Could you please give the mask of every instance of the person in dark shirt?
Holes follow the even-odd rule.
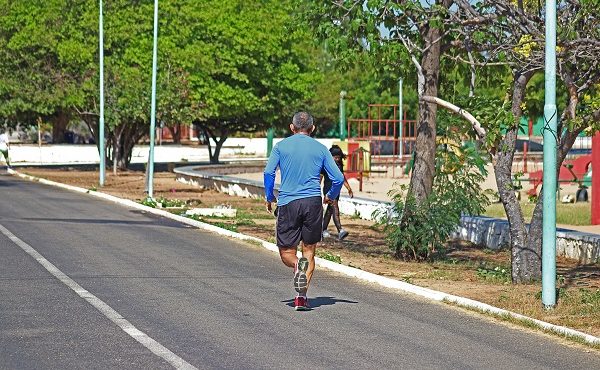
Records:
[[[327,237],[331,236],[327,229],[332,216],[335,225],[338,231],[338,239],[342,240],[348,236],[348,232],[342,228],[339,213],[339,208],[338,204],[339,198],[339,193],[336,198],[332,199],[332,202],[327,205],[323,220],[323,237]],[[333,145],[329,150],[336,164],[342,173],[344,172],[343,165],[343,160],[346,156],[338,145]],[[323,193],[326,194],[331,190],[332,182],[325,171],[322,171],[323,185]],[[348,191],[350,197],[353,197],[353,192],[347,180],[344,175],[344,185]]]

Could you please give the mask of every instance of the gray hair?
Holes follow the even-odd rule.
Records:
[[[296,113],[293,117],[292,121],[293,125],[296,129],[296,130],[308,132],[310,131],[313,125],[313,118],[309,113],[301,111],[301,112]]]

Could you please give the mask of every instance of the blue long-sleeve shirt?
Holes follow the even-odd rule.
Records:
[[[316,140],[307,135],[301,134],[295,134],[277,143],[274,147],[264,171],[264,181],[266,200],[275,201],[274,190],[276,168],[280,167],[281,177],[281,185],[279,191],[278,205],[281,206],[298,199],[316,196],[321,196],[320,175],[323,168],[332,181],[332,187],[326,195],[331,199],[335,199],[339,194],[344,181],[344,177],[327,148]]]

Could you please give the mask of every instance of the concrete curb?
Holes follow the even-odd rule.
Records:
[[[368,282],[375,283],[385,287],[410,293],[429,299],[442,302],[449,302],[463,307],[497,315],[509,317],[519,321],[533,323],[541,328],[558,334],[577,338],[589,344],[600,345],[600,338],[569,328],[552,324],[473,300],[421,287],[397,280],[385,277],[316,257],[316,264],[327,269]],[[159,209],[152,208],[132,201],[120,198],[104,193],[64,184],[20,173],[14,171],[14,174],[24,179],[80,193],[84,193],[128,207],[137,209],[161,216],[217,234],[241,240],[251,241],[260,245],[270,251],[278,253],[278,249],[276,245],[261,239],[232,231],[181,216]]]

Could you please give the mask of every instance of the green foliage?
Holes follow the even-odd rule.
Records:
[[[251,219],[243,218],[242,218],[238,218],[235,220],[235,224],[238,226],[253,226],[257,224]]]
[[[89,18],[82,16],[80,7],[68,6],[67,0],[29,1],[16,1],[0,0],[1,17],[0,26],[0,117],[6,118],[13,123],[26,123],[33,126],[38,116],[47,117],[82,100],[79,72],[75,76],[73,69],[67,68],[71,63],[86,64],[93,60],[94,52],[87,47],[84,38],[92,35],[97,28],[89,24]],[[82,24],[82,28],[75,32],[72,24]]]
[[[475,215],[482,214],[489,202],[488,197],[481,189],[480,185],[484,179],[484,175],[475,168],[478,154],[470,157],[452,152],[446,152],[444,148],[438,148],[436,176],[432,193],[423,203],[417,204],[412,196],[406,193],[406,186],[390,192],[393,202],[392,210],[385,212],[379,211],[376,215],[386,234],[387,243],[397,256],[405,259],[424,260],[430,260],[437,254],[443,254],[445,250],[445,244],[451,233],[455,231],[459,224],[462,215]]]
[[[159,23],[157,101],[157,124],[162,123],[176,134],[180,124],[189,124],[193,121],[207,129],[213,139],[223,141],[227,136],[240,131],[251,132],[289,120],[290,114],[311,97],[319,74],[314,66],[308,46],[310,39],[305,29],[294,21],[292,15],[295,5],[292,1],[264,1],[259,3],[242,1],[201,1],[165,0],[160,2]],[[38,0],[16,1],[0,0],[0,118],[7,118],[13,122],[26,121],[33,124],[38,115],[44,117],[64,112],[74,118],[85,120],[95,136],[98,131],[99,79],[98,56],[98,1],[84,0],[75,3],[65,0]],[[153,29],[153,2],[115,0],[104,3],[105,117],[108,145],[106,154],[123,167],[129,163],[133,146],[149,132]]]
[[[591,208],[589,204],[585,202],[569,203],[565,203],[557,202],[557,209],[556,220],[558,224],[573,225],[591,225]],[[488,205],[484,214],[489,217],[503,218],[507,217],[503,205],[499,203]],[[521,208],[526,222],[529,222],[535,208],[535,202],[528,200],[523,200],[519,205]]]
[[[386,104],[398,102],[398,80],[389,72],[382,72],[365,56],[358,56],[355,65],[345,70],[341,70],[341,66],[334,56],[328,53],[325,47],[319,47],[314,51],[318,61],[317,67],[324,77],[315,85],[314,97],[307,103],[307,107],[315,118],[317,125],[317,136],[322,137],[339,137],[339,95],[342,90],[347,92],[346,105],[346,111],[347,117],[355,119],[369,117],[368,104]],[[405,85],[403,101],[404,110],[409,117],[416,118],[417,97],[415,89]],[[279,134],[287,134],[286,130]]]
[[[335,255],[329,252],[325,251],[317,251],[317,256],[326,260],[328,260],[336,263],[341,264],[342,262],[341,256],[338,254]]]
[[[181,216],[189,218],[195,220],[195,221],[204,222],[204,220],[202,217],[202,216],[195,214],[188,214],[184,212],[181,215]]]
[[[476,273],[478,277],[485,280],[492,281],[507,283],[511,283],[511,274],[510,269],[498,266],[492,267],[482,266],[478,268]]]
[[[156,200],[148,197],[140,201],[140,204],[153,208],[156,208],[158,204]]]
[[[169,199],[162,197],[160,197],[157,201],[157,203],[161,205],[162,208],[175,207],[182,207],[186,205],[186,202],[178,199]]]
[[[312,96],[318,76],[312,63],[308,33],[302,25],[294,22],[292,16],[294,5],[291,1],[266,1],[258,3],[239,0],[226,2],[214,1],[183,2],[184,15],[173,20],[183,26],[190,25],[190,36],[184,46],[185,52],[193,54],[197,60],[189,61],[186,68],[190,73],[191,96],[200,103],[201,109],[194,121],[207,137],[211,137],[217,145],[215,152],[211,154],[211,161],[218,161],[218,150],[226,137],[237,132],[253,132],[272,126],[282,126],[288,123],[292,114],[308,99]]]
[[[213,222],[212,225],[228,230],[233,232],[237,232],[237,225],[235,224],[220,222]]]
[[[600,289],[593,291],[582,289],[581,290],[581,303],[585,305],[594,306],[596,310],[600,312]]]

